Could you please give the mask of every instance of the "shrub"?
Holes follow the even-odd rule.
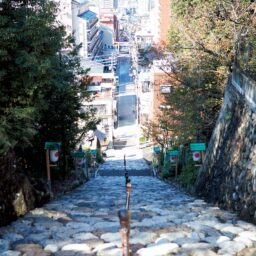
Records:
[[[140,137],[139,140],[140,144],[143,144],[147,142],[145,141],[147,141],[145,137]]]
[[[198,174],[199,167],[196,167],[194,162],[193,159],[189,159],[189,160],[186,165],[182,168],[181,174],[179,176],[179,180],[182,185],[182,186],[187,187],[194,185],[195,182]]]
[[[103,163],[104,161],[103,157],[101,153],[101,150],[99,149],[97,149],[96,154],[96,162],[99,163]]]
[[[166,179],[170,177],[170,175],[169,171],[164,171],[161,173],[161,177],[164,179]]]

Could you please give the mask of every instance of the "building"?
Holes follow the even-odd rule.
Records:
[[[101,121],[97,128],[101,133],[105,134],[107,140],[100,143],[106,143],[110,149],[113,144],[113,133],[115,118],[116,106],[116,102],[114,98],[115,84],[116,83],[115,78],[114,72],[105,70],[104,65],[98,62],[94,61],[86,61],[83,65],[92,67],[88,75],[91,80],[90,84],[86,90],[94,95],[94,99],[90,102],[86,102],[85,105],[92,107],[97,110],[96,115]]]
[[[150,30],[144,30],[146,29],[138,31],[135,34],[135,40],[139,48],[144,49],[148,48],[149,47],[153,44],[153,40],[154,36],[151,32]]]
[[[149,120],[150,114],[151,116],[153,98],[153,94],[151,80],[151,74],[150,69],[146,68],[148,69],[142,69],[138,75],[138,88],[139,108],[139,122],[142,126],[146,125]]]
[[[100,0],[100,9],[103,9],[101,8],[105,9],[105,8],[109,9],[113,9],[114,7],[114,0]]]
[[[73,31],[72,20],[72,12],[71,1],[69,0],[53,0],[58,4],[58,8],[59,12],[57,16],[57,21],[61,24],[65,26],[67,34],[71,35]]]
[[[99,18],[97,13],[91,10],[94,8],[90,6],[89,1],[82,4],[80,2],[73,0],[72,3],[73,30],[76,44],[81,46],[79,53],[83,58],[87,58],[94,59],[96,55],[100,54],[102,50],[103,44],[102,46],[103,33],[100,29]]]
[[[113,3],[114,10],[115,9],[119,8],[118,7],[118,0],[114,0]]]
[[[154,43],[157,44],[162,45],[166,45],[168,42],[168,33],[169,25],[171,21],[171,7],[170,9],[171,0],[155,0],[155,5],[153,6],[152,4],[152,9],[150,14],[152,23],[151,24],[152,33],[154,34]]]
[[[141,0],[137,2],[138,7],[137,9],[137,13],[140,15],[142,15],[150,12],[154,6],[153,0]]]
[[[124,8],[128,7],[129,3],[128,2],[130,1],[126,0],[118,0],[118,8]]]
[[[166,103],[166,95],[167,95],[172,92],[173,88],[177,86],[178,85],[177,81],[173,72],[172,66],[169,61],[165,59],[166,60],[155,60],[153,61],[153,65],[151,67],[151,75],[150,82],[151,80],[153,94],[152,95],[153,99],[150,119],[154,121],[157,121],[159,116],[161,116],[162,112],[162,110],[168,108],[168,106]]]
[[[116,42],[118,38],[118,20],[112,9],[101,9],[100,14],[100,27],[103,32],[103,46],[104,50],[110,49],[113,48],[114,42]]]

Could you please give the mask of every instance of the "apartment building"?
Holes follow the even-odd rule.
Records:
[[[138,5],[137,9],[137,13],[140,15],[142,15],[150,12],[154,6],[154,1],[152,0],[139,0],[141,1],[137,1],[137,5]]]
[[[114,8],[114,0],[100,0],[100,8],[104,8],[105,10],[105,8],[110,9]]]
[[[135,39],[137,44],[139,48],[145,49],[151,46],[152,46],[153,42],[154,35],[152,34],[150,30],[148,30],[142,29],[144,30],[137,31],[135,34]]]
[[[90,102],[86,102],[85,105],[95,108],[97,111],[96,113],[97,117],[101,119],[101,121],[97,128],[101,133],[105,135],[106,140],[100,141],[101,145],[106,144],[110,149],[113,144],[113,132],[115,119],[116,103],[114,98],[115,82],[115,77],[113,72],[108,71],[104,69],[104,65],[96,61],[87,61],[83,65],[92,67],[88,75],[91,80],[90,84],[86,90],[94,95],[94,99]]]
[[[139,74],[138,75],[138,87],[139,107],[139,123],[143,126],[147,124],[151,115],[153,98],[153,94],[151,80],[151,73],[149,68],[143,68],[145,69],[141,69]]]
[[[67,34],[71,35],[73,30],[72,21],[72,12],[71,1],[69,0],[54,0],[55,3],[57,3],[59,12],[58,13],[57,17],[57,21],[61,24],[65,26]]]
[[[103,44],[104,50],[113,48],[114,42],[117,41],[118,35],[118,20],[114,12],[113,13],[113,9],[101,9],[100,12],[100,27],[103,32]]]
[[[166,95],[167,95],[172,92],[172,91],[178,84],[169,61],[165,59],[162,60],[155,60],[153,61],[153,65],[151,67],[151,78],[150,78],[152,86],[152,90],[153,94],[152,95],[153,99],[151,112],[150,119],[156,121],[157,121],[159,116],[161,116],[162,112],[162,110],[168,108],[168,104],[166,102]]]
[[[154,40],[155,44],[166,45],[168,42],[168,31],[171,18],[171,7],[170,9],[171,0],[155,0],[155,4],[154,8],[152,8],[151,16],[152,24],[152,31],[154,34]]]
[[[103,33],[100,29],[99,18],[99,14],[92,10],[96,9],[92,7],[89,2],[81,3],[75,0],[72,0],[72,19],[73,29],[76,45],[82,45],[79,53],[83,58],[87,58],[94,59],[96,55],[98,55],[102,50],[102,46]]]

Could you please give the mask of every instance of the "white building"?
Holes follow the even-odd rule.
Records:
[[[94,57],[100,53],[102,49],[102,44],[103,32],[99,28],[99,21],[98,14],[91,10],[92,8],[96,9],[95,6],[90,9],[90,6],[89,2],[82,4],[77,1],[73,0],[72,3],[73,28],[75,39],[76,44],[79,45],[81,44],[82,46],[79,53],[82,57],[94,59]]]
[[[138,0],[138,4],[137,13],[140,15],[142,15],[149,12],[149,1],[151,0],[140,0],[139,2]]]
[[[87,91],[94,94],[94,99],[90,102],[86,102],[85,105],[95,108],[97,110],[96,114],[101,120],[100,124],[96,128],[104,134],[105,134],[107,140],[106,142],[111,149],[113,142],[113,136],[114,122],[117,120],[114,120],[116,108],[116,102],[114,99],[115,82],[115,77],[114,72],[104,72],[104,65],[98,62],[94,61],[86,61],[85,66],[90,66],[91,68],[88,75],[92,78],[91,82],[89,87],[88,85]]]
[[[59,11],[57,16],[57,20],[58,22],[66,27],[66,32],[70,35],[71,35],[73,30],[72,21],[72,13],[71,0],[54,0],[58,5],[58,9]]]
[[[100,0],[100,8],[106,9],[110,9],[114,8],[114,0]]]
[[[142,30],[141,30],[135,33],[135,37],[137,45],[140,47],[138,48],[142,48],[144,49],[149,47],[152,46],[153,42],[153,40],[154,36],[150,30],[144,30],[146,29]]]
[[[154,8],[151,9],[150,14],[150,21],[151,31],[154,36],[154,43],[158,43],[160,39],[160,6],[159,0],[156,0],[155,3]]]
[[[142,125],[146,123],[149,120],[150,114],[152,110],[153,96],[151,80],[151,73],[150,69],[142,69],[138,75],[138,86],[139,106],[139,118],[140,122]]]
[[[129,6],[129,0],[118,0],[118,8],[125,8]]]

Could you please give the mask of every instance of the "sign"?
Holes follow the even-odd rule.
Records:
[[[44,149],[48,150],[51,149],[49,150],[58,149],[61,147],[61,142],[45,142],[45,144]]]
[[[170,163],[176,163],[177,159],[177,156],[173,155],[170,155]]]
[[[160,152],[160,147],[153,147],[153,151],[156,153]]]
[[[59,159],[59,153],[58,149],[53,149],[55,150],[50,150],[50,161],[54,163],[58,161]]]
[[[192,157],[193,157],[193,161],[197,162],[201,160],[201,156],[200,151],[194,151]]]
[[[91,154],[96,155],[97,150],[95,149],[92,150],[91,148],[90,152]]]
[[[206,144],[204,143],[191,143],[190,146],[191,151],[205,151],[206,149]]]
[[[72,155],[74,158],[84,158],[85,156],[85,152],[81,151],[75,151],[77,152],[73,152]]]
[[[168,150],[168,154],[171,156],[178,156],[179,152],[178,150]]]

